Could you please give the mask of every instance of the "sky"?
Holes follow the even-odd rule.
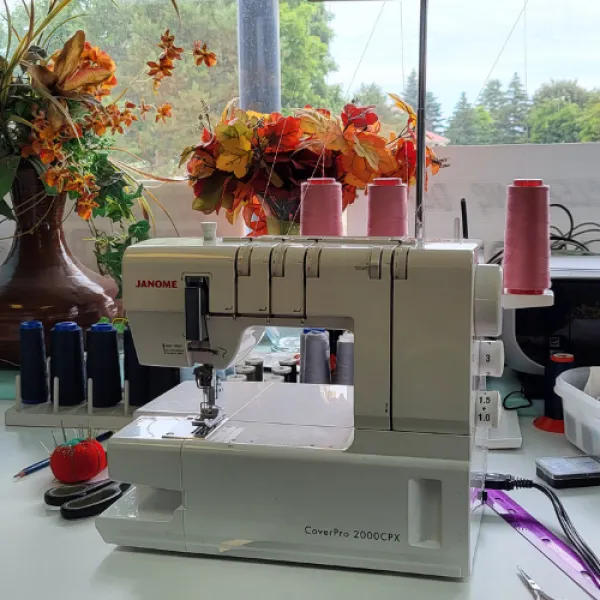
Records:
[[[429,0],[428,69],[428,87],[441,101],[445,116],[449,116],[462,91],[466,92],[470,101],[474,102],[491,70],[491,78],[498,78],[506,85],[516,71],[531,94],[542,84],[553,79],[575,79],[587,88],[600,87],[600,0],[529,0],[505,48],[501,51],[527,0]],[[330,50],[340,69],[330,77],[330,82],[340,84],[351,93],[362,83],[376,82],[387,92],[403,92],[403,79],[418,63],[419,0],[389,0],[385,1],[335,0],[324,3],[334,15],[332,26],[336,34]]]

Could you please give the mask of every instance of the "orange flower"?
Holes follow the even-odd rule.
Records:
[[[201,41],[195,41],[193,49],[193,55],[195,58],[196,65],[200,66],[204,63],[208,68],[215,66],[217,63],[217,57],[215,53],[209,51],[206,43],[202,43]]]
[[[344,183],[364,189],[369,182],[380,175],[392,172],[396,169],[397,165],[396,161],[387,148],[385,139],[373,133],[365,131],[359,132],[348,130],[348,137],[351,137],[351,145],[345,153],[338,156],[336,160],[337,171]]]
[[[63,161],[65,158],[64,154],[62,150],[62,144],[49,142],[41,147],[37,153],[43,164],[49,164],[55,161]],[[33,147],[36,148],[36,144],[34,141]]]
[[[157,94],[159,89],[162,84],[162,80],[164,79],[164,75],[163,74],[159,72],[154,76],[153,89],[155,94]]]
[[[342,115],[341,116],[344,127],[348,127],[348,125],[352,124],[358,129],[366,129],[368,126],[373,125],[378,121],[378,117],[376,113],[376,107],[372,105],[362,107],[358,107],[353,104],[346,104],[343,109]]]
[[[151,111],[156,109],[153,105],[149,105],[145,103],[144,99],[142,98],[139,105],[138,109],[142,120],[146,120],[146,114]]]
[[[83,182],[85,187],[91,191],[97,191],[101,188],[100,187],[96,185],[96,177],[92,174],[87,174],[83,176]]]
[[[94,108],[88,116],[87,114],[84,120],[84,125],[86,129],[92,129],[96,135],[101,136],[105,134],[111,123],[111,119],[102,109]]]
[[[187,169],[190,176],[192,178],[190,184],[193,185],[196,180],[206,178],[211,176],[215,170],[216,166],[216,162],[214,157],[203,149],[197,149],[187,165]]]
[[[83,129],[81,125],[77,123],[74,123],[73,126],[69,124],[63,126],[59,132],[59,136],[61,140],[67,141],[73,139],[80,139],[83,135]]]
[[[152,61],[148,62],[147,64],[150,68],[148,75],[152,77],[156,76],[159,73],[161,73],[163,77],[171,76],[174,68],[174,64],[172,60],[168,58],[164,55],[161,55],[158,62]]]
[[[55,167],[47,170],[43,177],[44,181],[49,187],[54,188],[60,193],[64,190],[68,190],[69,181],[73,175],[67,168],[61,168]]]
[[[159,58],[158,62],[151,61],[146,64],[150,67],[150,69],[147,74],[154,79],[154,86],[155,92],[160,87],[162,80],[166,77],[172,76],[174,65],[173,61],[164,54]]]
[[[174,46],[175,35],[170,35],[170,31],[168,28],[165,33],[161,35],[161,43],[157,46],[164,50],[164,53],[167,58],[171,60],[182,60],[181,55],[185,49]]]
[[[97,47],[93,47],[89,41],[85,41],[84,48],[80,59],[82,62],[84,67],[96,66],[110,70],[113,72],[117,69],[114,61],[109,54],[101,50]]]
[[[397,169],[387,176],[400,178],[405,184],[410,185],[414,184],[416,180],[416,168],[417,160],[415,142],[410,139],[402,138],[397,141],[396,149],[392,150],[397,163]]]
[[[300,119],[295,117],[283,117],[279,114],[275,113],[265,120],[265,125],[258,129],[259,138],[263,138],[266,142],[266,152],[283,152],[297,149],[300,142],[301,129],[300,124]]]
[[[35,88],[44,91],[58,100],[48,106],[47,116],[54,129],[58,130],[67,122],[68,108],[66,98],[79,98],[81,94],[87,94],[96,95],[98,91],[110,88],[116,81],[114,74],[116,68],[113,61],[107,54],[87,47],[84,32],[80,29],[65,44],[62,50],[54,54],[46,65],[36,64],[27,67],[27,71]]]
[[[127,103],[125,110],[122,111],[120,115],[121,122],[125,123],[125,126],[130,127],[134,121],[138,121],[138,117],[132,113],[131,108],[128,108],[127,105],[132,103]],[[135,107],[135,105],[132,106]]]
[[[357,187],[346,184],[342,184],[342,210],[345,210],[349,205],[353,204],[356,199],[357,193]]]
[[[251,231],[248,237],[259,237],[267,234],[268,230],[266,216],[265,212],[260,202],[255,196],[253,201],[245,205],[242,210],[242,214],[246,225]]]
[[[76,211],[78,215],[84,220],[89,221],[93,213],[93,209],[98,207],[99,205],[95,200],[98,194],[94,193],[85,193],[80,196],[77,202]]]
[[[57,137],[57,133],[52,127],[48,125],[43,130],[39,132],[38,137],[41,140],[45,141],[49,141],[53,140]]]
[[[169,103],[165,103],[157,108],[156,122],[163,121],[161,122],[166,123],[166,119],[172,117],[172,107]]]
[[[66,183],[64,189],[68,192],[79,192],[83,191],[83,179],[78,174],[73,174],[70,179]]]

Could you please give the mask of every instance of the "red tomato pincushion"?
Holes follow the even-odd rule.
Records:
[[[91,439],[86,440],[77,440],[71,443],[59,446],[55,449],[50,458],[50,466],[53,473],[56,478],[63,483],[70,484],[78,483],[88,481],[97,475],[106,468],[107,464],[106,452],[100,443]]]

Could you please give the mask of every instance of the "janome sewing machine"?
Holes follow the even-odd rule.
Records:
[[[500,376],[503,367],[502,344],[494,339],[501,331],[502,275],[498,266],[481,264],[478,244],[471,242],[423,243],[377,239],[263,238],[259,241],[235,238],[209,243],[194,239],[156,239],[128,248],[124,263],[124,301],[141,363],[180,367],[202,364],[196,378],[141,410],[140,417],[112,438],[108,451],[111,478],[136,484],[133,489],[96,521],[104,540],[120,545],[205,554],[376,569],[454,577],[466,576],[470,571],[482,511],[476,509],[486,450],[476,444],[475,428],[494,426],[499,410],[499,395],[485,391],[485,376]],[[290,384],[217,382],[214,372],[242,360],[259,342],[265,325],[347,329],[355,333],[355,387]]]

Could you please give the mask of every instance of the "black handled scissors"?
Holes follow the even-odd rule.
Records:
[[[65,519],[72,520],[90,517],[99,515],[116,501],[130,488],[130,484],[120,483],[108,479],[90,484],[84,484],[61,486],[49,489],[44,495],[44,502],[49,506],[60,507],[61,516]]]

